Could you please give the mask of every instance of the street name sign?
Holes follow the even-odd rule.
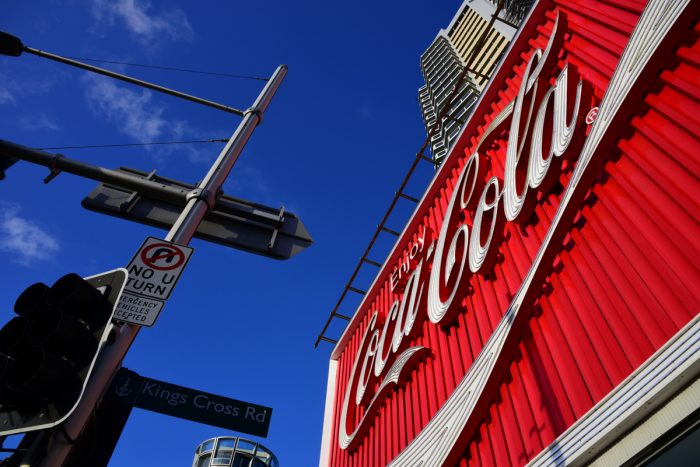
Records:
[[[138,408],[248,434],[263,437],[267,437],[272,412],[271,408],[197,390],[141,376],[133,371],[123,368],[117,373],[110,389],[126,403]]]

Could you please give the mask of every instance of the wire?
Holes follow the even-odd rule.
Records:
[[[73,57],[67,56],[66,58],[77,60],[101,63],[114,64],[138,67],[164,70],[169,71],[175,71],[217,76],[244,79],[266,81],[270,78],[245,75],[233,74],[198,70],[183,68],[171,67],[155,65],[150,65],[127,62],[106,60],[80,57]]]
[[[35,148],[39,150],[52,150],[75,149],[100,148],[121,147],[147,146],[156,145],[190,144],[203,143],[224,143],[230,141],[227,139],[211,139],[207,140],[200,140],[178,141],[157,142],[139,143],[106,144],[98,145],[82,145],[72,146],[50,147]]]

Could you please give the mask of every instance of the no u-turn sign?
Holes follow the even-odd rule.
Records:
[[[115,311],[115,319],[143,326],[153,326],[166,300],[170,295],[193,251],[192,248],[148,236],[127,267],[129,274],[126,285]]]
[[[183,266],[190,254],[185,252],[191,248],[170,243],[160,242],[147,245],[140,250],[139,256],[144,265],[156,270],[163,271],[169,271],[182,270],[181,266]]]
[[[152,237],[148,237],[128,266],[129,277],[125,290],[143,296],[163,300],[168,298],[188,261],[193,249],[189,247],[168,242]]]

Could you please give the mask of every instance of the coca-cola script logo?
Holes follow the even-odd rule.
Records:
[[[561,70],[557,69],[557,60],[561,58],[565,17],[560,14],[555,22],[549,42],[544,50],[536,49],[528,60],[517,96],[489,125],[475,150],[467,159],[455,184],[439,233],[434,240],[429,228],[421,227],[388,279],[392,292],[403,292],[401,298],[393,303],[383,320],[377,310],[372,314],[363,336],[353,365],[343,401],[338,437],[340,448],[347,449],[356,446],[387,391],[402,383],[416,363],[431,351],[421,346],[406,347],[427,318],[433,325],[447,325],[461,308],[458,304],[469,292],[471,275],[488,273],[495,260],[495,251],[503,231],[503,222],[529,218],[536,201],[535,190],[547,191],[556,177],[556,160],[567,154],[577,155],[577,147],[583,140],[583,132],[579,127],[583,122],[579,115],[584,84],[573,67],[565,63]],[[503,181],[494,176],[485,181],[486,165],[479,151],[489,147],[509,122],[509,127]],[[375,388],[371,398],[367,388]]]

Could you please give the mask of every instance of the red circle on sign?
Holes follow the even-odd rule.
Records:
[[[171,270],[179,267],[185,260],[185,255],[181,250],[171,244],[163,243],[156,243],[149,246],[142,250],[141,255],[141,259],[146,266],[150,268],[163,271],[164,270]],[[174,262],[165,266],[161,266],[154,264],[155,261],[167,258],[175,258]],[[161,253],[156,250],[156,255],[149,257],[149,253],[155,249],[165,250],[167,253]]]

